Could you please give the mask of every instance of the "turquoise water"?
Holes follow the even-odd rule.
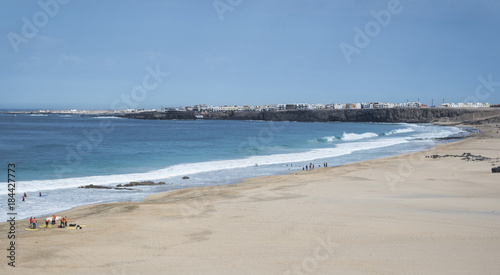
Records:
[[[0,154],[6,180],[8,163],[16,163],[17,195],[27,192],[29,196],[25,203],[18,195],[18,218],[48,214],[81,205],[94,203],[142,199],[149,194],[180,188],[231,183],[247,177],[282,174],[302,170],[303,165],[313,163],[317,167],[326,161],[331,166],[427,149],[440,142],[439,138],[465,134],[460,128],[412,124],[357,123],[318,123],[239,121],[217,121],[195,120],[190,121],[132,120],[118,118],[63,115],[24,115],[0,114]],[[151,187],[138,187],[137,191],[79,189],[78,186],[90,184],[111,186],[141,180],[165,181],[168,185]],[[0,195],[7,201],[7,183],[3,181]],[[38,192],[49,196],[37,197]],[[183,176],[190,176],[189,180],[182,180]]]

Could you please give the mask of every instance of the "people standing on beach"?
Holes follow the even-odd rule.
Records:
[[[50,227],[49,226],[49,222],[50,220],[48,217],[45,222],[46,222],[46,228]]]
[[[52,225],[55,225],[56,219],[56,214],[53,214],[52,223]]]
[[[33,227],[33,217],[30,217],[30,229],[34,228]]]
[[[33,219],[33,229],[36,229],[36,223],[37,221],[35,216]]]
[[[65,216],[64,219],[64,224],[67,228],[67,223],[68,219],[67,221],[67,216]]]

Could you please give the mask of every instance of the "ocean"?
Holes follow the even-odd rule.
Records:
[[[170,120],[135,120],[113,117],[42,114],[0,114],[0,153],[3,172],[0,196],[6,207],[8,200],[8,163],[15,163],[16,195],[16,207],[17,219],[49,215],[78,206],[99,203],[123,201],[140,201],[149,194],[190,187],[235,183],[249,177],[286,174],[295,171],[302,171],[304,165],[311,163],[318,167],[327,162],[329,167],[350,163],[424,150],[443,142],[443,138],[468,134],[464,129],[426,124],[384,123],[347,123],[343,122],[317,123],[247,121],[191,120],[182,121]],[[89,184],[111,186],[128,183],[132,181],[164,181],[166,185],[152,186],[135,186],[136,190],[84,189],[77,187]],[[0,215],[3,220],[7,219],[7,211],[2,211]],[[24,203],[21,198],[25,191],[29,195]],[[46,196],[38,196],[39,192]]]

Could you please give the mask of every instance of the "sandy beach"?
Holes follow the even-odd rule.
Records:
[[[178,190],[149,196],[140,203],[130,202],[104,204],[79,207],[56,215],[68,217],[70,222],[89,226],[79,230],[51,228],[25,232],[30,223],[25,220],[17,223],[15,269],[7,265],[8,226],[5,222],[0,225],[0,231],[4,233],[1,243],[3,253],[0,274],[271,274],[496,274],[500,268],[500,175],[491,172],[492,167],[500,166],[500,128],[497,123],[478,127],[482,132],[461,141],[440,145],[428,151],[328,168],[293,173],[289,175],[247,179],[237,184]]]

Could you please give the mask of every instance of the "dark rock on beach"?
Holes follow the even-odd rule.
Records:
[[[426,156],[426,158],[430,158],[434,159],[441,158],[445,158],[449,157],[460,158],[461,160],[470,161],[490,161],[492,165],[493,166],[497,165],[498,161],[500,161],[500,158],[492,158],[486,157],[479,155],[474,155],[470,153],[465,153],[465,152],[461,155],[448,155],[450,154],[442,155],[434,155]],[[496,167],[492,167],[492,173],[500,173],[500,166]]]
[[[122,187],[122,186],[126,187],[139,186],[148,186],[159,185],[163,185],[167,184],[164,182],[160,182],[156,183],[152,181],[143,181],[141,182],[130,182],[129,184],[121,185],[121,184],[116,186],[118,187]]]
[[[89,185],[81,186],[78,188],[93,189],[113,189],[113,187],[106,186],[96,185],[91,184]]]
[[[100,185],[96,185],[90,184],[91,185],[81,186],[78,188],[91,189],[107,189],[124,190],[134,190],[136,189],[121,187],[121,185],[116,187],[104,186]]]
[[[465,152],[461,155],[448,155],[450,154],[442,155],[435,155],[425,156],[428,158],[432,158],[434,159],[439,158],[443,158],[452,157],[461,158],[461,160],[470,161],[486,161],[491,160],[491,158],[482,156],[480,155],[474,155],[470,153],[465,153]]]

